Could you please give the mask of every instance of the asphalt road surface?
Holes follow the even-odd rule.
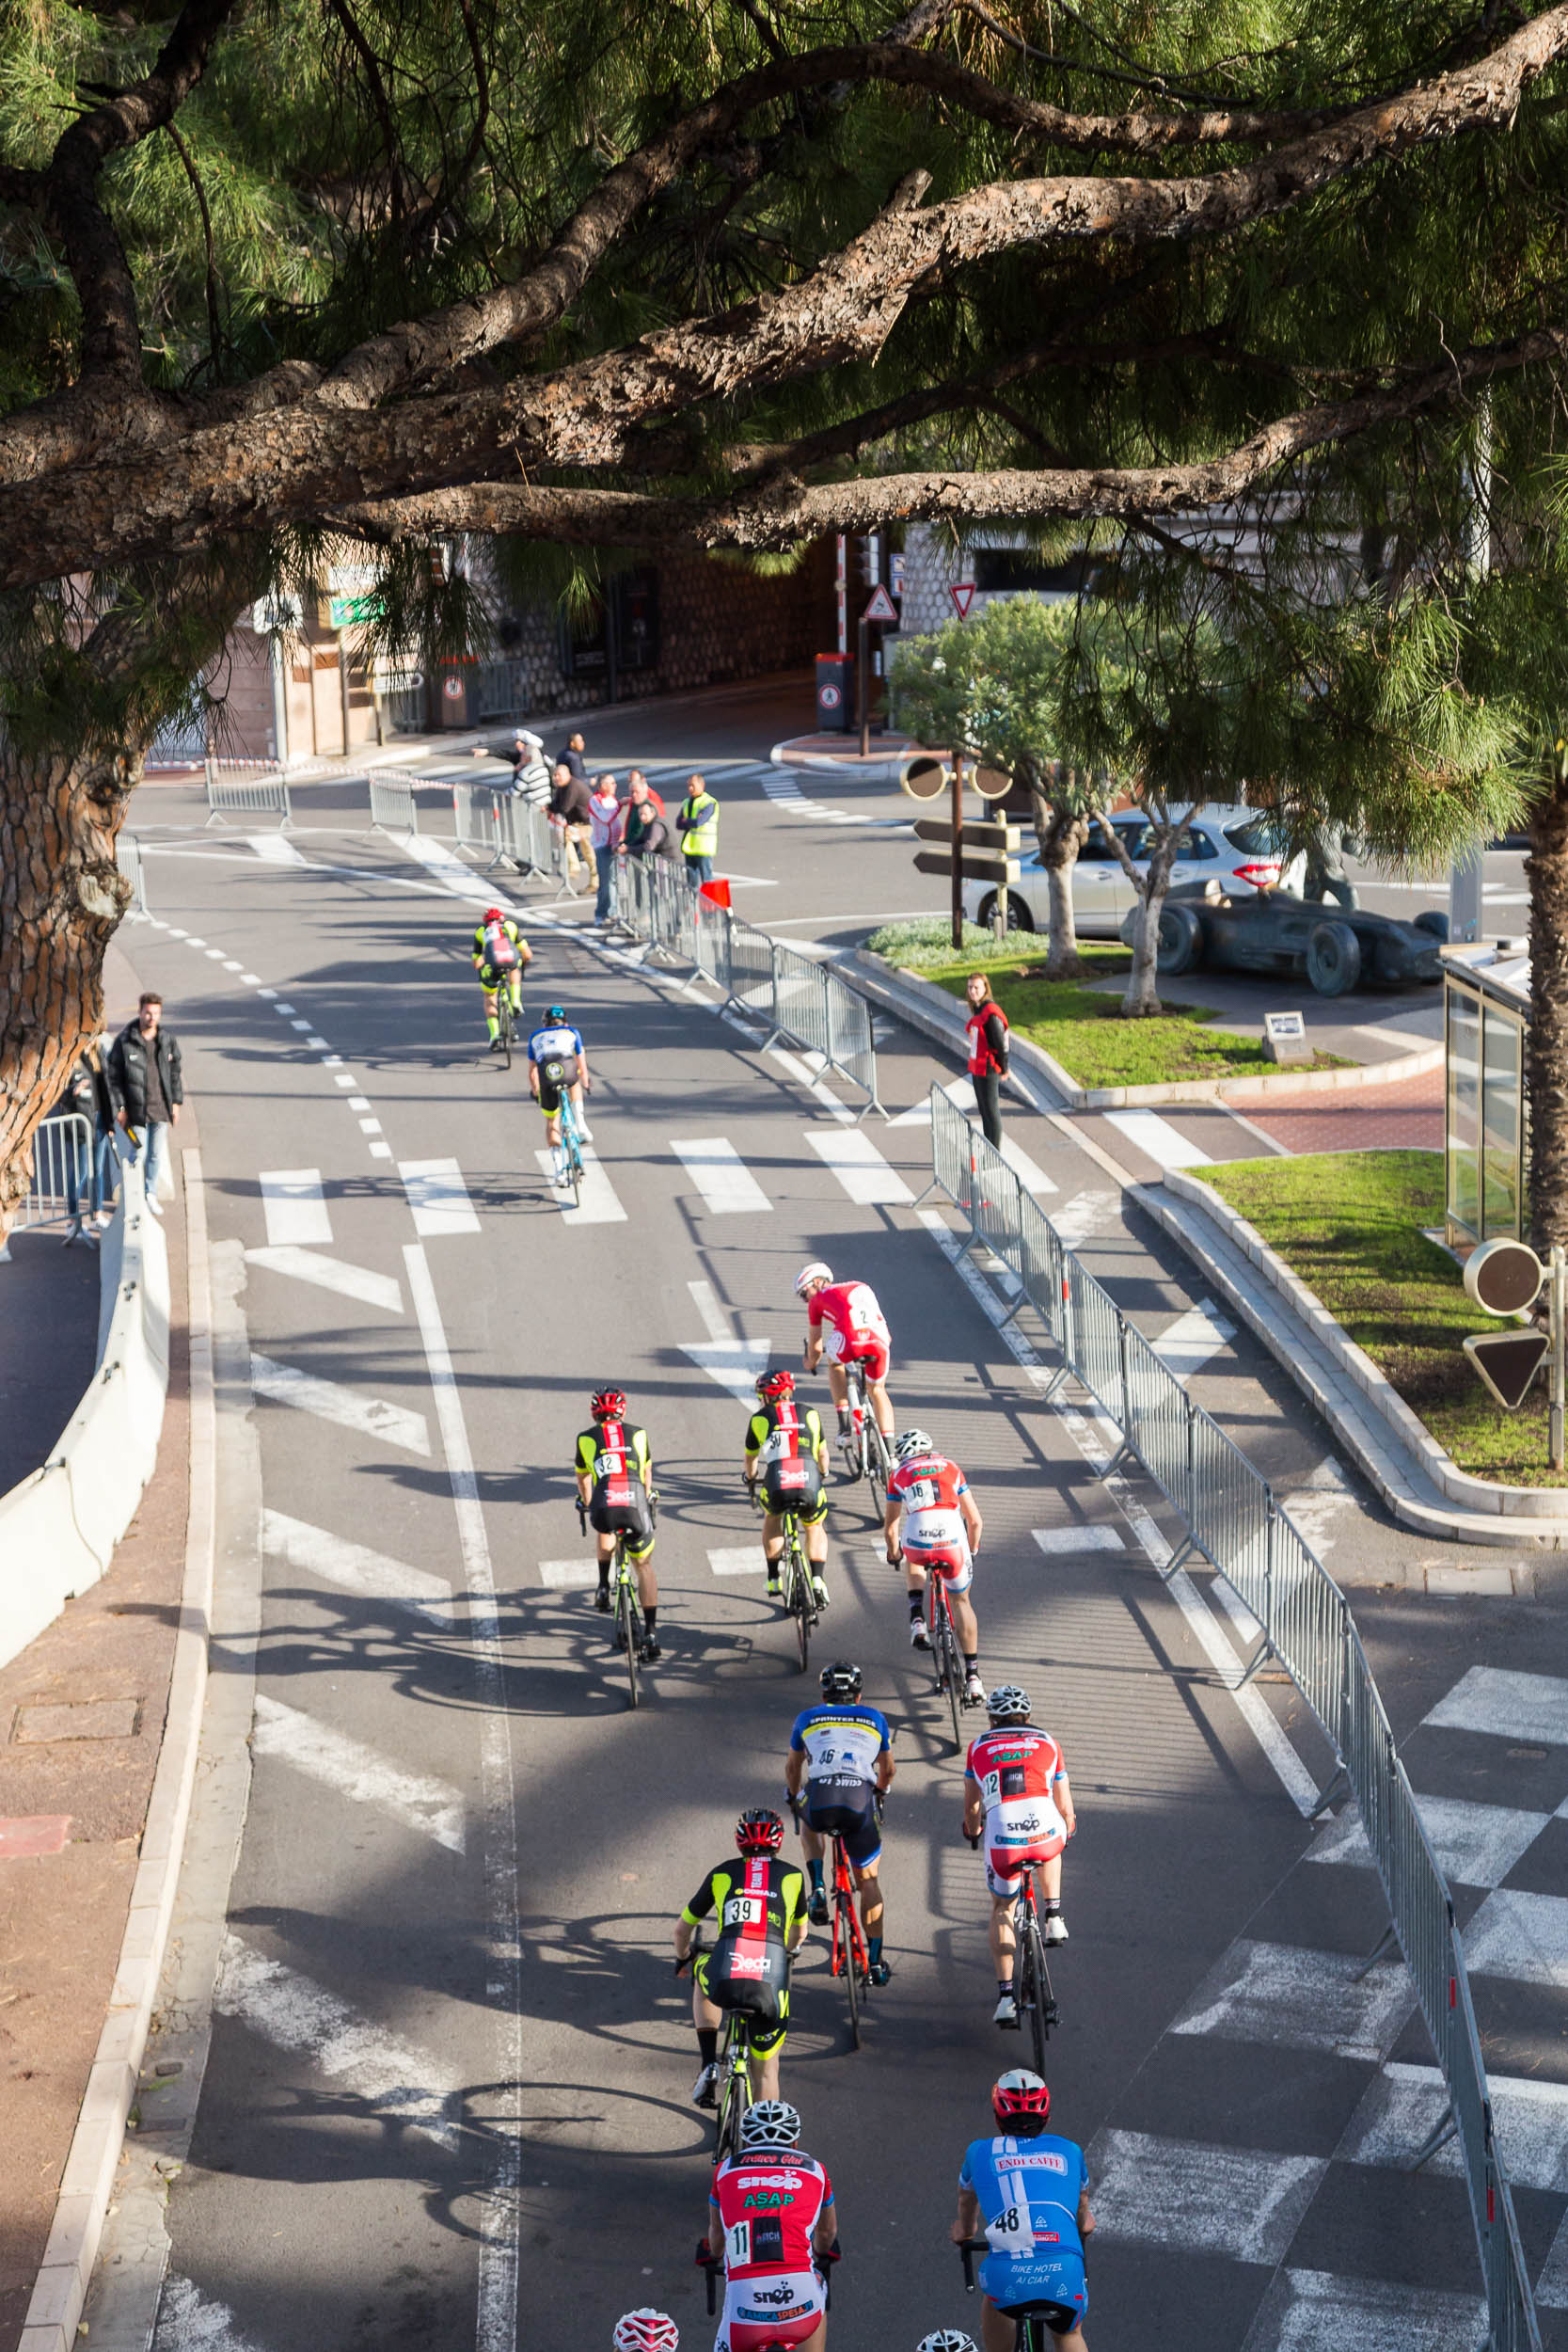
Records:
[[[157,2352],[603,2344],[622,2309],[661,2304],[692,2345],[711,2340],[692,2256],[707,2189],[687,1982],[673,1979],[668,1930],[748,1804],[778,1801],[792,1715],[815,1692],[762,1589],[757,1528],[737,1486],[748,1383],[763,1359],[799,1360],[795,1270],[810,1255],[874,1283],[893,1322],[895,1401],[963,1464],[988,1520],[975,1590],[986,1679],[1022,1679],[1064,1747],[1078,1805],[1050,2073],[1059,2127],[1089,2147],[1096,2214],[1089,2342],[1259,2352],[1347,2344],[1436,2352],[1480,2340],[1474,2240],[1451,2154],[1408,2170],[1442,2104],[1403,1967],[1362,1964],[1386,1919],[1350,1820],[1307,1820],[1330,1759],[1288,1682],[1239,1682],[1248,1643],[1207,1576],[1158,1578],[1175,1526],[1137,1481],[1101,1481],[1105,1429],[1047,1379],[929,1201],[924,1098],[951,1070],[891,1024],[880,1045],[884,1127],[682,989],[572,933],[579,909],[531,910],[530,1010],[561,997],[589,1040],[594,1147],[583,1212],[569,1216],[545,1184],[524,1078],[485,1056],[467,937],[488,892],[441,847],[369,836],[356,797],[303,787],[295,846],[197,834],[183,787],[150,787],[137,815],[158,921],[129,939],[141,978],[165,993],[199,1109],[215,1272],[243,1318],[251,1380],[225,1383],[226,1461],[259,1441],[260,1512],[235,1467],[219,1645],[245,1672],[247,1588],[258,1611],[248,1807],[225,1902],[206,2062],[143,2101],[144,2140],[174,2162]],[[1367,1595],[1373,1661],[1465,1865],[1461,1912],[1500,1903],[1478,2004],[1513,2092],[1498,2107],[1532,2264],[1568,2304],[1568,2058],[1556,2012],[1519,1956],[1552,1932],[1568,1769],[1568,1646],[1538,1601],[1433,1599],[1421,1569],[1475,1558],[1400,1533],[1375,1513],[1286,1378],[1205,1298],[1105,1164],[1147,1181],[1167,1154],[1250,1156],[1256,1139],[1220,1112],[1134,1127],[1017,1118],[1009,1130],[1048,1210],[1290,1502],[1337,1575]],[[855,2053],[818,1935],[799,1963],[783,2083],[838,2189],[845,2256],[834,2281],[833,2341],[894,2352],[974,2316],[946,2237],[958,2160],[1020,2040],[995,2031],[980,1866],[958,1836],[962,1779],[861,1490],[835,1492],[823,1659],[852,1656],[898,1732],[884,1867],[893,1977]],[[700,709],[664,756],[712,760],[737,911],[799,937],[917,908],[895,796],[764,772]],[[635,1714],[591,1596],[568,1466],[593,1386],[614,1377],[649,1430],[660,1486],[661,1661]],[[1523,1761],[1513,1675],[1545,1686]],[[1473,1682],[1477,1623],[1505,1684]]]

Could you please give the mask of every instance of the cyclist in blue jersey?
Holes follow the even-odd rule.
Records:
[[[546,1141],[555,1153],[557,1181],[563,1172],[559,1107],[562,1093],[570,1093],[579,1140],[592,1141],[583,1106],[583,1095],[592,1086],[583,1041],[578,1030],[568,1023],[564,1007],[551,1004],[545,1012],[543,1024],[528,1038],[529,1087],[546,1117]]]
[[[992,2104],[999,2134],[971,2142],[960,2168],[957,2216],[949,2233],[958,2245],[983,2233],[990,2248],[980,2265],[984,2352],[1015,2352],[1021,2320],[1037,2313],[1065,2352],[1085,2352],[1082,2325],[1087,2303],[1084,2244],[1094,2229],[1084,2154],[1077,2144],[1047,2132],[1052,2099],[1044,2081],[1025,2069],[1006,2073],[993,2088]]]
[[[860,1896],[871,1982],[881,1986],[890,1980],[891,1967],[881,1954],[886,1923],[879,1872],[881,1847],[880,1801],[894,1779],[893,1732],[881,1711],[861,1702],[862,1674],[858,1665],[840,1661],[824,1669],[819,1678],[824,1703],[802,1709],[793,1727],[785,1769],[786,1787],[792,1803],[798,1799],[800,1834],[810,1874],[809,1918],[820,1926],[829,1919],[823,1861],[826,1838],[841,1835]]]

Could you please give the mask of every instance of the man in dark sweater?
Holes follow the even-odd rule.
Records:
[[[576,889],[579,861],[592,872],[594,864],[590,851],[591,794],[587,782],[580,776],[574,774],[563,757],[556,762],[549,811],[550,824],[557,830],[562,845],[563,873],[568,888]]]
[[[155,992],[143,992],[137,1016],[117,1038],[109,1055],[108,1075],[116,1107],[116,1121],[139,1147],[147,1204],[153,1216],[162,1216],[156,1196],[166,1159],[170,1128],[178,1122],[183,1097],[181,1052],[178,1041],[162,1024],[163,1002]]]

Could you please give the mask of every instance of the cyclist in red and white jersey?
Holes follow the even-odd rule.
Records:
[[[964,1834],[972,1839],[982,1834],[992,1906],[990,1937],[997,1975],[998,1999],[993,2021],[1000,2026],[1018,2026],[1019,2017],[1014,1989],[1015,1939],[1011,1912],[1025,1867],[1040,1865],[1042,1939],[1053,1947],[1069,1940],[1060,1899],[1063,1847],[1076,1830],[1075,1811],[1061,1750],[1053,1739],[1031,1724],[1031,1698],[1018,1686],[1002,1685],[986,1701],[992,1727],[971,1743],[965,1768]]]
[[[705,2239],[698,2248],[698,2261],[723,2258],[726,2299],[714,2352],[772,2352],[772,2347],[791,2347],[793,2352],[821,2352],[826,2341],[826,2288],[820,2265],[835,2258],[837,2218],[832,2184],[821,2163],[800,2149],[800,2120],[794,2106],[773,2098],[752,2104],[740,2122],[741,2153],[720,2163],[712,2178]]]
[[[831,1393],[838,1415],[840,1445],[851,1444],[847,1366],[852,1360],[861,1362],[871,1409],[891,1448],[894,1436],[894,1415],[886,1385],[891,1351],[890,1330],[875,1293],[866,1283],[849,1280],[835,1283],[831,1267],[819,1260],[803,1266],[795,1283],[796,1295],[806,1302],[809,1327],[803,1361],[808,1372],[826,1362]]]
[[[924,1615],[927,1577],[932,1573],[943,1577],[954,1625],[964,1659],[967,1701],[976,1703],[985,1695],[978,1672],[978,1628],[970,1594],[983,1521],[959,1467],[937,1450],[927,1432],[915,1428],[897,1438],[895,1469],[889,1483],[884,1528],[887,1559],[895,1566],[902,1556],[907,1570],[911,1645],[929,1648]]]

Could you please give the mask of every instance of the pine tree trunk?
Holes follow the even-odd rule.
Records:
[[[1120,1009],[1122,1016],[1132,1018],[1157,1016],[1164,1010],[1157,990],[1157,956],[1160,921],[1180,835],[1187,818],[1161,825],[1158,842],[1142,881],[1132,877],[1137,897],[1132,966]]]
[[[86,1043],[103,1028],[103,958],[131,894],[116,865],[116,839],[133,780],[124,759],[24,758],[0,753],[0,1235],[8,1231],[31,1181],[33,1130],[55,1105]]]
[[[1531,1015],[1525,1035],[1525,1081],[1529,1118],[1529,1238],[1543,1258],[1554,1243],[1568,1243],[1568,763],[1559,755],[1551,788],[1536,805],[1530,819],[1530,850],[1525,866],[1529,892],[1529,952]]]

